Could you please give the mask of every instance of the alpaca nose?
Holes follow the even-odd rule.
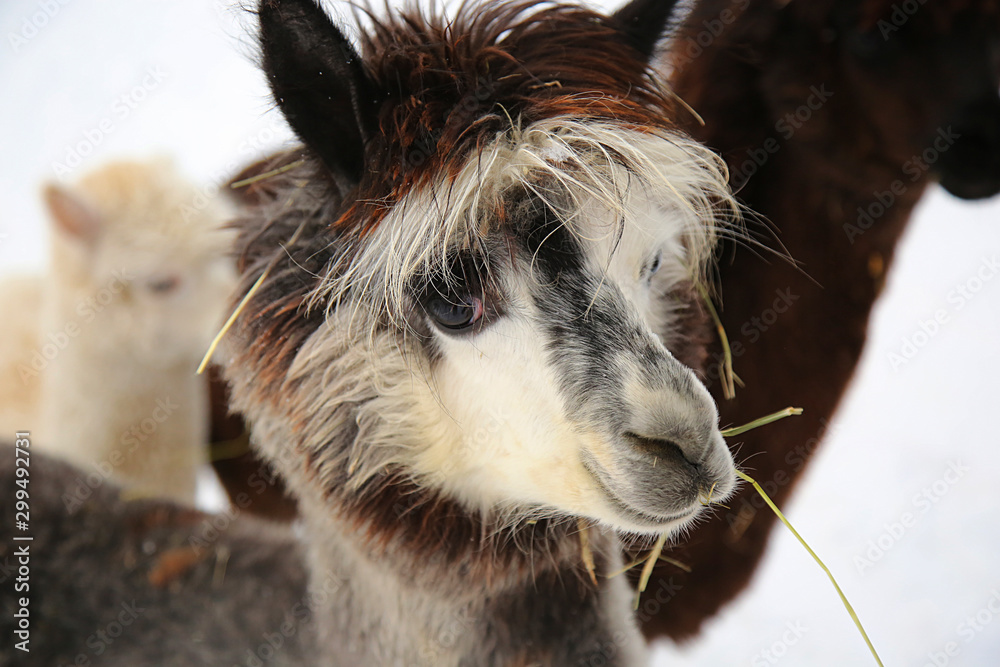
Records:
[[[650,379],[633,405],[640,406],[633,413],[623,437],[634,449],[649,455],[688,464],[696,468],[702,466],[713,451],[725,445],[717,426],[718,416],[713,398],[691,371],[670,357],[660,369],[665,372]]]
[[[704,446],[696,439],[665,439],[648,437],[627,431],[623,436],[633,447],[667,463],[672,462],[679,464],[683,462],[695,468],[700,467],[708,453],[709,447]]]

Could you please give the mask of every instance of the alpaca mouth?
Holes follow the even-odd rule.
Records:
[[[625,499],[614,490],[614,486],[607,478],[607,474],[596,462],[584,460],[583,464],[597,485],[605,499],[618,516],[627,520],[628,528],[632,530],[659,532],[678,527],[682,523],[694,518],[705,506],[698,501],[698,494],[692,494],[694,498],[687,508],[673,512],[663,513],[652,511],[647,507],[639,508],[636,504]]]

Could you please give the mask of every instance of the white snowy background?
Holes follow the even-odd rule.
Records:
[[[1000,253],[1000,200],[977,204],[962,203],[935,188],[924,200],[902,244],[885,296],[875,311],[872,335],[862,367],[826,441],[786,513],[838,576],[887,665],[994,666],[1000,663],[1000,437],[998,430],[1000,359],[1000,278],[978,279],[977,272]],[[188,175],[211,190],[243,164],[291,141],[289,132],[267,98],[265,84],[253,64],[252,17],[231,2],[189,0],[6,0],[0,6],[0,203],[0,273],[40,269],[45,264],[46,226],[38,195],[41,182],[59,178],[62,164],[69,167],[68,182],[111,158],[171,154]],[[710,624],[700,639],[680,649],[665,643],[655,647],[655,665],[865,665],[874,663],[825,577],[784,530],[776,536],[751,590]],[[908,363],[894,369],[888,358],[915,337],[922,346]],[[916,335],[940,308],[948,318],[931,337]],[[976,293],[958,307],[957,290],[963,286]],[[915,518],[901,533],[897,526],[906,512]]]

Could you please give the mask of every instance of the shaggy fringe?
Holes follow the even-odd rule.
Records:
[[[452,177],[445,177],[405,197],[364,240],[357,252],[345,250],[332,258],[323,277],[307,298],[310,309],[323,305],[329,318],[344,302],[369,309],[362,319],[376,326],[386,320],[395,328],[406,329],[405,319],[413,277],[436,275],[449,276],[448,266],[458,251],[485,247],[487,236],[502,224],[496,214],[506,193],[521,188],[531,192],[560,217],[563,225],[576,234],[575,215],[586,207],[601,206],[626,225],[630,192],[638,186],[672,214],[663,224],[675,226],[687,257],[682,258],[686,275],[704,282],[719,229],[733,229],[739,219],[739,208],[727,189],[727,169],[720,158],[698,143],[670,131],[642,132],[607,123],[555,118],[537,122],[526,128],[512,127],[509,134],[482,148],[480,157]]]

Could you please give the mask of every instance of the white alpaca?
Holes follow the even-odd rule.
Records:
[[[13,278],[0,285],[0,308],[10,314],[0,332],[0,433],[11,438],[15,430],[30,430],[42,449],[66,458],[103,477],[113,476],[143,495],[167,496],[190,502],[194,497],[196,469],[205,459],[208,424],[206,383],[194,370],[221,321],[234,277],[227,254],[229,236],[219,228],[227,212],[218,201],[209,201],[176,174],[169,161],[115,163],[85,176],[73,189],[49,184],[43,194],[52,221],[51,268],[48,275]]]

